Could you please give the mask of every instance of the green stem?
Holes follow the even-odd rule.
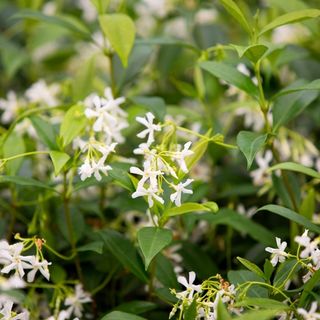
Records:
[[[13,160],[19,158],[32,155],[39,154],[48,154],[51,152],[47,151],[30,151],[32,152],[28,152],[16,155],[6,158],[0,159],[1,162],[5,162]]]
[[[68,232],[69,234],[69,238],[72,250],[72,254],[75,258],[75,265],[77,272],[77,274],[81,282],[83,283],[83,277],[79,258],[76,247],[76,241],[74,235],[70,210],[68,192],[68,185],[67,176],[66,178],[67,173],[65,171],[64,173],[64,183],[63,200],[64,212],[67,225]]]
[[[48,245],[44,243],[43,246],[44,247],[49,251],[53,253],[55,255],[63,260],[72,260],[75,256],[74,252],[72,255],[68,256],[63,255],[58,252],[54,249]]]
[[[97,287],[93,290],[91,291],[91,295],[93,296],[95,295],[105,287],[110,281],[115,273],[117,269],[117,267],[114,267],[110,272],[103,282]]]

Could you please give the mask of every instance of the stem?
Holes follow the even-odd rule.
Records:
[[[32,152],[28,152],[20,154],[6,158],[0,159],[0,161],[5,162],[13,160],[19,158],[31,155],[40,154],[48,154],[51,152],[47,151],[30,151]]]
[[[117,267],[114,267],[110,272],[103,282],[97,287],[93,290],[91,291],[91,295],[93,296],[97,294],[100,291],[109,283],[117,269]]]
[[[77,274],[81,282],[83,283],[83,278],[79,257],[77,253],[76,245],[76,241],[74,235],[72,224],[70,209],[69,202],[68,189],[68,185],[67,176],[66,178],[67,173],[65,171],[64,173],[64,182],[63,199],[63,203],[66,222],[69,235],[69,238],[72,250],[72,254],[75,258],[75,265],[77,272]]]

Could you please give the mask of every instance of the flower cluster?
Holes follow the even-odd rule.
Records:
[[[238,314],[243,310],[234,307],[236,292],[235,286],[226,281],[219,275],[217,275],[206,280],[200,285],[193,284],[196,278],[196,274],[193,272],[189,272],[188,280],[182,276],[178,277],[178,282],[186,288],[183,292],[177,292],[172,288],[171,293],[175,295],[178,301],[174,306],[170,314],[169,318],[172,318],[179,309],[182,314],[190,305],[194,301],[196,301],[197,319],[217,320],[217,306],[219,301],[225,304],[231,312]]]
[[[174,191],[170,196],[170,200],[177,206],[181,206],[181,197],[183,193],[188,194],[192,194],[193,190],[185,188],[194,180],[189,178],[183,182],[179,181],[178,177],[180,172],[184,173],[188,173],[186,158],[194,153],[190,149],[192,142],[190,141],[185,143],[183,147],[179,144],[171,143],[167,148],[166,141],[162,140],[162,144],[156,146],[152,146],[155,141],[155,133],[161,131],[162,127],[160,124],[154,124],[154,115],[149,111],[145,117],[137,117],[136,120],[147,128],[136,135],[140,138],[146,138],[147,142],[140,144],[134,151],[135,154],[144,155],[143,169],[134,166],[130,168],[130,173],[137,175],[141,177],[137,185],[136,191],[132,194],[132,198],[142,197],[146,197],[150,208],[154,206],[154,200],[164,205],[162,182],[165,181],[170,188]],[[171,182],[175,179],[175,183]]]
[[[79,172],[81,180],[85,180],[93,175],[99,182],[102,178],[100,172],[107,175],[108,171],[112,169],[110,165],[106,165],[105,163],[109,155],[114,152],[117,144],[124,142],[124,138],[121,132],[124,128],[128,127],[127,117],[127,113],[120,108],[120,106],[126,99],[122,97],[114,99],[111,89],[109,87],[104,90],[104,97],[100,97],[96,94],[92,94],[85,99],[84,103],[86,108],[85,111],[85,115],[90,121],[90,125],[86,133],[88,139],[86,140],[79,138],[75,139],[73,144],[74,148],[79,148],[81,152],[86,154],[83,164],[79,167]]]

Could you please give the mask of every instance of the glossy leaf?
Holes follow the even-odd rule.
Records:
[[[119,311],[111,311],[113,312],[109,313],[100,319],[103,320],[147,320],[147,319],[136,315],[125,312]]]
[[[284,162],[275,165],[269,168],[268,171],[272,171],[281,169],[282,170],[287,170],[301,173],[307,175],[316,179],[320,179],[320,173],[310,168],[298,163],[288,162]]]
[[[241,131],[237,136],[237,143],[239,147],[239,148],[246,158],[247,162],[247,166],[248,170],[251,167],[252,163],[255,158],[256,154],[262,149],[267,139],[267,134],[263,134],[263,135],[253,132],[245,131]]]
[[[261,320],[265,320],[274,319],[276,315],[279,315],[280,311],[276,309],[272,309],[274,310],[256,310],[247,312],[240,316],[235,319],[240,320],[257,320],[257,319]]]
[[[258,209],[257,211],[261,211],[265,210],[276,214],[281,216],[302,226],[311,231],[318,233],[320,233],[320,227],[311,222],[303,216],[287,208],[278,205],[274,205],[270,204],[271,205],[266,205]]]
[[[66,112],[60,128],[60,138],[61,138],[63,142],[63,146],[66,146],[73,141],[74,138],[77,137],[87,124],[87,119],[84,114],[84,108],[82,105],[78,104],[73,106]]]
[[[202,204],[190,202],[187,202],[182,204],[178,207],[174,207],[166,210],[163,215],[165,217],[170,217],[192,212],[203,212],[210,211],[214,212],[218,211],[218,207],[216,203],[214,202],[209,202],[209,204]]]
[[[128,63],[128,58],[133,46],[135,37],[135,26],[133,22],[130,17],[124,14],[120,13],[116,13],[112,14],[107,14],[99,16],[99,22],[102,29],[104,33],[110,42],[111,45],[116,52],[119,56],[121,60],[123,65],[126,67]]]
[[[60,173],[63,168],[70,158],[71,157],[67,154],[63,152],[57,151],[50,151],[50,153],[49,154],[54,166],[54,171],[56,176]]]
[[[149,265],[153,259],[159,252],[171,243],[172,239],[172,230],[155,227],[146,227],[139,230],[137,235],[138,243],[144,258],[145,264],[145,269],[147,270]]]
[[[223,80],[236,87],[244,91],[251,96],[257,98],[259,94],[256,85],[252,82],[251,78],[243,74],[234,67],[228,64],[221,62],[210,61],[200,62],[200,67],[207,71],[218,78]]]
[[[104,230],[99,232],[99,233],[108,249],[119,261],[124,267],[128,269],[139,279],[144,282],[148,282],[148,277],[143,267],[143,265],[138,253],[133,244],[120,233],[113,230]]]
[[[262,270],[256,265],[248,260],[245,259],[240,257],[237,257],[237,258],[240,262],[242,264],[248,269],[256,274],[261,277],[264,278],[264,274]]]
[[[242,300],[239,302],[235,304],[240,307],[240,306],[244,307],[248,306],[253,307],[258,307],[262,308],[271,309],[286,310],[290,308],[290,307],[283,303],[277,300],[265,298],[246,298]]]
[[[230,45],[235,48],[239,56],[239,58],[242,58],[244,56],[248,58],[251,61],[255,63],[261,59],[263,57],[264,57],[269,48],[266,45],[262,44],[254,44],[256,45],[251,45],[246,47],[244,46]]]
[[[237,21],[244,29],[247,33],[252,34],[252,26],[251,28],[247,20],[241,10],[236,3],[232,0],[220,0],[220,1],[225,8],[229,13],[229,14],[233,16]]]
[[[305,10],[301,10],[287,13],[274,19],[271,23],[268,24],[260,31],[259,36],[260,36],[267,32],[283,25],[289,24],[301,21],[312,18],[316,18],[320,16],[320,10],[316,9],[303,9]]]

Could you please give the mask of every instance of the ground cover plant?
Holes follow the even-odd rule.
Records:
[[[100,319],[104,320],[211,319],[219,320],[242,319],[320,319],[320,226],[319,211],[320,155],[319,150],[320,118],[319,4],[317,0],[206,1],[186,0],[67,0],[2,0],[0,4],[0,216],[0,319]]]

